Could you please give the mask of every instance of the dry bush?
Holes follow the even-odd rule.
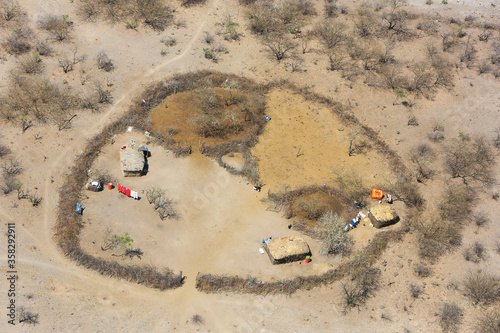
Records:
[[[381,80],[381,84],[380,85],[388,88],[394,90],[404,87],[408,85],[408,78],[400,73],[402,70],[400,66],[393,64],[389,64],[385,66],[379,67],[377,71],[380,76]]]
[[[420,143],[410,154],[410,160],[415,164],[416,172],[416,178],[418,182],[423,182],[427,180],[432,178],[434,174],[434,169],[428,165],[432,162],[435,155],[433,150],[429,145],[425,143]]]
[[[417,299],[423,292],[423,290],[421,286],[420,285],[414,284],[413,283],[409,285],[409,289],[411,297]]]
[[[455,45],[458,44],[457,34],[451,31],[445,31],[440,34],[442,43],[442,47],[443,51],[448,52],[450,52]]]
[[[438,258],[446,252],[461,244],[460,226],[455,223],[435,219],[433,220],[424,220],[418,221],[414,224],[418,239],[419,251],[419,256],[431,262],[435,262]]]
[[[22,172],[22,168],[20,164],[15,158],[11,157],[1,165],[2,171],[4,175],[12,176],[13,175],[17,175],[21,173]]]
[[[397,176],[395,181],[387,185],[387,189],[392,195],[394,200],[399,200],[403,202],[410,207],[422,207],[425,202],[424,198],[422,196],[419,192],[417,185],[407,177],[401,176]]]
[[[135,2],[136,6],[135,11],[139,17],[145,24],[149,26],[153,29],[159,31],[163,31],[173,20],[173,10],[161,0],[136,0]],[[192,2],[197,0],[188,0]]]
[[[371,147],[365,136],[365,130],[361,125],[356,125],[353,129],[349,131],[347,135],[349,144],[348,151],[348,156],[353,156],[364,153],[366,149],[372,148]]]
[[[270,54],[279,62],[289,55],[290,52],[298,46],[284,34],[269,34],[265,39],[264,43],[267,47]]]
[[[19,17],[23,14],[20,6],[17,0],[1,0],[0,3],[0,25],[3,23],[12,21]]]
[[[204,318],[200,315],[196,314],[191,317],[191,323],[192,323],[197,325],[204,324]]]
[[[495,135],[496,135],[493,140],[493,146],[497,148],[498,149],[500,149],[500,127],[497,127],[494,131]]]
[[[90,101],[95,101],[100,104],[111,104],[113,99],[111,91],[104,83],[99,81],[95,81],[93,84],[93,88],[94,96]],[[97,112],[98,108],[98,106],[96,110]],[[90,104],[87,105],[90,106]]]
[[[9,116],[14,119],[19,118],[22,124],[30,124],[30,118],[43,122],[50,121],[58,123],[62,120],[73,110],[79,106],[78,98],[66,87],[61,88],[43,77],[24,77],[20,76],[15,78],[4,96],[4,118]]]
[[[494,309],[489,311],[483,311],[479,318],[477,320],[475,326],[475,333],[500,333],[500,313],[499,309]]]
[[[462,321],[463,317],[463,313],[462,309],[455,304],[446,302],[440,307],[439,314],[439,321],[440,325],[444,332],[456,332]]]
[[[102,10],[99,5],[99,1],[93,0],[82,0],[80,1],[79,2],[78,11],[78,15],[82,17],[85,20],[91,21],[96,19],[101,12]]]
[[[112,22],[116,22],[120,21],[125,22],[128,27],[134,29],[137,27],[137,21],[141,21],[146,25],[157,31],[162,31],[173,22],[173,10],[166,4],[164,0],[115,0],[111,1],[105,0],[79,0],[78,14],[86,20],[92,21],[103,15],[106,20]]]
[[[66,16],[57,16],[53,14],[47,14],[41,18],[38,22],[39,28],[45,30],[57,41],[64,41],[70,38],[70,22],[68,22]]]
[[[30,311],[26,310],[25,308],[21,307],[19,313],[19,323],[24,325],[26,324],[31,325],[35,325],[39,324],[39,314],[35,314]]]
[[[378,16],[374,13],[372,9],[366,6],[362,6],[357,9],[357,14],[354,24],[355,29],[359,36],[364,37],[368,37],[373,35],[377,33]]]
[[[44,56],[49,56],[51,55],[53,51],[49,43],[45,41],[41,40],[37,40],[35,43],[35,50],[39,55]]]
[[[432,58],[432,66],[435,74],[434,79],[433,86],[439,86],[445,88],[449,88],[453,86],[454,76],[453,70],[453,66],[447,59],[442,56],[436,56]]]
[[[500,63],[500,42],[495,42],[492,47],[492,51],[491,52],[490,57],[492,64],[495,64]]]
[[[14,191],[20,191],[22,187],[22,184],[15,176],[4,173],[3,176],[3,183],[0,188],[4,195],[7,195]]]
[[[409,15],[406,11],[400,8],[402,2],[393,0],[390,6],[387,10],[383,11],[380,17],[385,24],[385,28],[388,30],[393,31],[397,33],[401,33],[406,31],[406,26]],[[396,2],[401,2],[397,4]]]
[[[181,0],[181,5],[185,7],[189,7],[197,5],[201,5],[205,4],[206,0]]]
[[[409,84],[406,88],[409,91],[414,92],[418,94],[422,94],[423,96],[428,97],[431,91],[434,86],[437,79],[436,74],[431,64],[427,60],[422,62],[416,63],[410,66],[410,69],[413,75],[410,77]]]
[[[441,217],[451,222],[458,223],[464,222],[469,218],[472,211],[475,196],[471,189],[464,185],[460,184],[450,184],[445,190],[439,204],[439,208]]]
[[[2,45],[6,50],[10,54],[14,54],[16,55],[23,54],[31,50],[32,46],[32,31],[28,27],[24,26],[20,26],[13,29],[11,33],[3,41]]]
[[[432,271],[428,266],[422,263],[417,263],[415,266],[414,271],[417,276],[421,278],[429,277],[431,275]]]
[[[477,241],[464,250],[464,257],[466,261],[471,261],[475,263],[479,263],[480,261],[485,259],[485,248],[483,244]]]
[[[340,48],[336,48],[328,52],[329,64],[328,68],[327,69],[332,71],[339,70],[343,70],[347,64],[347,55],[345,51]]]
[[[353,273],[350,281],[346,283],[342,283],[343,291],[344,312],[353,307],[359,306],[366,301],[369,297],[373,295],[374,291],[378,289],[379,285],[379,280],[381,273],[378,268],[366,267],[368,268],[362,268],[357,270]]]
[[[460,61],[466,63],[467,67],[472,67],[475,61],[477,56],[477,52],[478,52],[474,45],[474,44],[471,40],[471,36],[468,36],[466,43],[465,43],[462,51],[460,54]]]
[[[462,282],[464,287],[465,295],[470,298],[474,305],[481,304],[485,305],[493,303],[500,299],[500,280],[496,277],[482,271],[478,270],[469,272]]]
[[[425,34],[430,36],[435,35],[439,32],[439,26],[437,20],[433,17],[427,16],[422,17],[424,18],[420,18],[417,24],[416,28],[419,30],[423,31]]]
[[[322,186],[308,186],[289,191],[288,186],[284,186],[283,191],[274,192],[268,191],[268,199],[275,206],[270,210],[278,211],[282,210],[284,214],[285,218],[291,218],[295,216],[315,222],[318,218],[332,210],[336,211],[351,207],[351,203],[340,190],[332,187]],[[310,226],[316,223],[306,225],[308,226],[302,231],[310,231]],[[353,211],[348,214],[356,213]]]
[[[489,223],[490,221],[486,214],[485,214],[481,212],[474,215],[473,218],[474,223],[479,227],[482,227]]]
[[[348,199],[351,202],[356,202],[361,207],[366,206],[367,193],[369,193],[369,189],[365,186],[364,181],[358,173],[353,170],[349,169],[344,169],[340,170],[333,170],[332,172],[334,181],[338,187]]]
[[[173,201],[165,196],[165,190],[158,186],[153,186],[155,187],[150,188],[145,191],[149,203],[153,205],[155,210],[158,214],[161,219],[163,220],[167,218],[170,219],[174,219],[178,217],[178,215],[174,207]]]
[[[485,57],[478,65],[478,73],[480,74],[484,74],[489,73],[493,70],[492,69],[490,62],[490,59],[486,58]]]
[[[107,72],[109,72],[113,70],[114,69],[114,65],[112,60],[108,57],[104,50],[102,50],[97,53],[96,57],[96,61],[98,69],[101,69]]]
[[[39,74],[43,72],[44,66],[44,65],[41,58],[37,52],[33,52],[32,54],[23,56],[23,57],[19,59],[17,63],[17,70],[24,74]]]
[[[455,139],[445,150],[446,157],[445,162],[445,166],[452,178],[460,178],[466,184],[477,182],[487,186],[494,183],[494,177],[492,172],[492,168],[495,162],[494,155],[488,140],[481,136],[474,136],[471,140]]]
[[[312,32],[312,35],[316,37],[327,49],[333,49],[341,45],[347,38],[347,27],[345,24],[331,20],[323,20],[317,23]]]
[[[348,255],[354,243],[352,236],[344,231],[344,227],[346,226],[346,221],[335,213],[330,211],[319,218],[315,227],[314,231],[323,241],[327,249],[327,252],[331,254],[340,254],[344,256]]]
[[[324,7],[325,15],[328,18],[334,18],[338,16],[338,13],[340,9],[338,3],[337,5],[337,0],[327,0]]]
[[[320,218],[327,212],[329,208],[326,203],[315,200],[312,198],[300,198],[294,203],[297,207],[303,214],[306,218],[312,220],[316,220]]]
[[[306,0],[292,0],[276,1],[272,0],[270,1],[257,1],[250,5],[248,12],[248,15],[250,19],[250,27],[252,32],[259,34],[266,35],[270,33],[276,33],[280,34],[291,31],[289,25],[300,20],[305,16],[315,15],[316,13],[313,2]]]
[[[73,70],[73,61],[67,58],[68,57],[64,57],[58,60],[59,65],[65,74]]]
[[[8,146],[5,145],[1,143],[0,144],[0,158],[1,158],[11,153],[10,147],[9,149]]]
[[[378,69],[380,65],[386,61],[385,55],[381,48],[379,44],[371,42],[360,41],[360,42],[354,44],[356,51],[351,48],[351,56],[355,56],[352,58],[355,60],[360,60],[363,70],[374,70]]]
[[[433,128],[431,132],[428,134],[428,138],[432,141],[435,142],[439,142],[443,140],[444,140],[444,125],[440,123],[436,123]]]
[[[277,12],[275,8],[271,2],[258,1],[250,7],[249,11],[250,23],[250,27],[252,32],[258,34],[266,35],[272,32],[276,33],[284,30],[282,26]]]

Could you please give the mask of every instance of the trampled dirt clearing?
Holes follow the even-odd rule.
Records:
[[[318,241],[307,237],[308,242],[314,254],[314,262],[308,265],[289,264],[283,265],[271,265],[267,256],[259,253],[262,239],[272,236],[280,237],[299,232],[287,228],[288,222],[280,214],[265,210],[268,206],[260,200],[266,195],[253,191],[252,186],[238,176],[231,175],[213,161],[196,153],[183,159],[175,158],[159,146],[150,146],[149,173],[142,177],[123,177],[119,168],[119,151],[121,146],[129,144],[131,139],[136,140],[136,147],[146,142],[144,133],[128,132],[117,137],[115,144],[105,147],[94,165],[97,170],[108,170],[123,186],[139,192],[142,200],[135,200],[119,193],[116,189],[99,192],[84,191],[88,198],[82,202],[87,208],[84,212],[85,227],[82,233],[82,245],[93,255],[127,263],[129,259],[117,259],[111,256],[112,250],[105,252],[101,251],[102,237],[108,227],[113,234],[122,235],[127,231],[134,240],[133,247],[144,250],[143,260],[133,259],[134,264],[152,264],[159,267],[168,267],[176,271],[183,271],[191,283],[198,272],[245,276],[249,274],[270,280],[322,272],[330,267],[331,258],[317,255],[322,246]],[[142,191],[153,186],[159,186],[166,189],[166,196],[174,200],[174,206],[179,215],[179,219],[160,219]]]

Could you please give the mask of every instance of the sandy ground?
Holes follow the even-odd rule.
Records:
[[[27,200],[18,201],[14,193],[0,199],[0,217],[5,235],[7,222],[16,222],[18,273],[16,303],[40,315],[38,326],[19,325],[10,327],[3,314],[0,331],[27,332],[37,331],[108,332],[112,331],[191,332],[434,332],[439,331],[437,312],[444,301],[454,302],[464,309],[464,322],[460,332],[471,332],[474,320],[482,311],[463,297],[463,291],[447,287],[451,282],[460,281],[466,272],[479,268],[499,273],[500,261],[494,247],[500,236],[498,218],[499,202],[491,200],[491,190],[480,191],[476,211],[485,211],[491,220],[487,228],[467,227],[464,231],[464,247],[479,239],[485,244],[488,259],[479,264],[464,261],[461,247],[435,264],[431,278],[419,279],[413,273],[414,264],[418,261],[415,239],[410,234],[402,244],[391,245],[379,263],[382,270],[381,289],[366,304],[342,315],[340,283],[287,296],[262,297],[226,294],[209,295],[195,291],[194,278],[198,271],[219,273],[258,274],[270,279],[282,274],[293,275],[322,269],[321,260],[305,265],[270,266],[267,258],[257,253],[263,236],[288,234],[287,223],[279,214],[266,211],[262,201],[263,193],[257,194],[241,179],[228,174],[209,160],[198,156],[175,160],[157,147],[153,147],[151,174],[141,179],[130,179],[130,187],[140,189],[165,181],[166,192],[177,200],[181,218],[176,221],[159,221],[145,200],[134,201],[107,190],[101,193],[88,193],[86,220],[82,241],[89,250],[99,254],[100,235],[90,232],[109,224],[117,233],[129,231],[146,254],[139,263],[165,264],[188,277],[185,286],[176,290],[160,292],[138,285],[101,276],[66,259],[52,239],[58,191],[76,155],[82,152],[86,140],[96,134],[106,123],[125,112],[136,94],[151,81],[189,70],[214,69],[244,75],[261,83],[285,77],[298,85],[311,87],[314,92],[355,105],[353,111],[360,120],[372,126],[407,163],[407,155],[419,142],[423,141],[435,122],[444,122],[446,139],[454,137],[459,130],[491,137],[500,120],[500,83],[491,74],[480,76],[473,69],[462,69],[451,92],[438,92],[433,101],[419,100],[415,110],[421,126],[407,126],[407,112],[403,106],[392,106],[393,94],[358,84],[350,88],[342,82],[337,74],[325,71],[326,59],[314,53],[304,55],[307,72],[292,73],[269,59],[263,47],[249,31],[241,10],[234,1],[209,1],[202,7],[178,8],[176,15],[185,19],[187,28],[170,28],[161,34],[142,28],[134,32],[118,24],[84,22],[77,18],[75,4],[65,0],[43,2],[22,0],[29,19],[34,22],[45,13],[69,14],[75,23],[71,45],[89,56],[83,65],[91,68],[94,55],[103,48],[115,62],[116,70],[108,74],[91,71],[94,78],[112,83],[114,103],[99,114],[78,114],[70,131],[59,131],[52,126],[37,126],[22,134],[18,126],[2,123],[0,141],[9,146],[23,167],[21,179],[26,188],[43,196],[41,207],[33,208]],[[313,163],[288,169],[290,177],[300,177],[310,183],[321,183],[328,179],[330,168],[324,166],[336,161],[334,154],[318,159],[317,145],[335,145],[337,135],[311,145],[291,136],[289,141],[280,141],[268,131],[254,151],[264,156],[277,141],[287,150],[276,150],[274,154],[284,153],[276,166],[304,158]],[[245,35],[240,42],[228,43],[229,52],[216,64],[203,58],[202,33],[217,30],[217,24],[228,14],[234,15]],[[499,18],[499,10],[492,10],[491,1],[449,1],[449,5],[424,5],[424,1],[409,1],[420,9],[445,15],[477,14],[489,20]],[[311,106],[324,121],[318,122],[290,107],[291,114],[276,113],[268,127],[280,126],[279,120],[286,116],[292,120],[286,130],[311,129],[315,141],[329,122],[336,132],[338,127],[324,110]],[[77,70],[63,75],[55,57],[47,59],[47,71],[54,80],[66,79],[74,89],[83,89]],[[445,172],[439,172],[434,182],[421,186],[421,190],[432,201],[449,179]],[[273,174],[272,165],[261,164],[263,177],[269,177],[269,186],[281,187],[286,177]],[[116,142],[100,158],[114,160],[109,169],[119,178]],[[179,41],[164,58],[159,53],[165,48],[160,39],[172,35]],[[0,65],[1,78],[7,77],[15,58],[6,54]],[[412,299],[408,289],[410,283],[421,284],[426,292],[418,299]],[[1,237],[2,272],[6,266],[7,237]],[[71,53],[67,44],[53,44],[58,54]],[[189,320],[196,313],[204,318],[204,325],[195,325]],[[7,283],[2,278],[2,306],[5,310]],[[305,156],[296,157],[295,149],[301,145]],[[218,203],[228,201],[234,204],[218,208]],[[192,202],[180,201],[185,196],[192,196]],[[154,168],[164,162],[167,168],[160,170]],[[308,238],[314,251],[319,245]],[[202,193],[197,204],[195,189]],[[441,153],[442,145],[432,145]],[[294,97],[289,98],[297,103],[304,103]],[[494,174],[500,175],[498,163]]]

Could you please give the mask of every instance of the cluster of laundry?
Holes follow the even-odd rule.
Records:
[[[127,188],[126,187],[121,185],[122,184],[118,184],[117,187],[118,191],[128,196],[129,197],[133,198],[137,200],[139,200],[138,192]]]

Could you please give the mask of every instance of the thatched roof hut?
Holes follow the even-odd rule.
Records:
[[[126,148],[121,150],[120,155],[120,159],[123,175],[126,177],[138,177],[142,175],[145,165],[144,157],[144,153],[137,149]]]
[[[270,241],[264,244],[264,248],[268,254],[270,259],[273,264],[278,264],[290,262],[304,259],[311,254],[310,249],[307,243],[302,236],[298,235],[294,235],[292,236],[279,238],[270,240]]]
[[[399,221],[399,217],[394,209],[388,205],[378,205],[371,208],[368,216],[372,224],[376,228],[380,228],[394,224]]]

